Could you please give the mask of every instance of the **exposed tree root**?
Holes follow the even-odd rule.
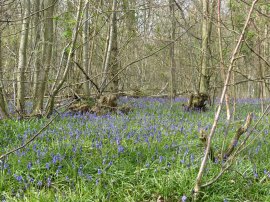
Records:
[[[185,104],[184,106],[187,111],[194,110],[206,111],[207,109],[207,104],[211,105],[211,101],[210,96],[206,93],[192,93],[190,96],[189,100],[186,106]]]

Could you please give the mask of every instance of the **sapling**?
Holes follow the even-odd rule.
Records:
[[[207,140],[207,145],[203,159],[196,179],[194,188],[193,193],[193,198],[196,202],[200,199],[201,185],[203,174],[205,170],[207,163],[208,156],[211,148],[211,143],[213,136],[214,136],[218,121],[219,121],[221,110],[225,96],[228,86],[231,75],[237,55],[238,54],[242,43],[243,43],[243,39],[247,29],[249,23],[251,18],[251,15],[254,9],[254,7],[258,0],[254,0],[252,4],[245,23],[234,50],[231,57],[227,74],[223,89],[220,100],[217,110],[215,114],[214,122],[213,122],[211,130]]]

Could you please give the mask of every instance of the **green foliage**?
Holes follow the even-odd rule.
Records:
[[[72,29],[71,28],[67,28],[63,33],[63,36],[67,39],[71,39],[72,35]]]
[[[127,116],[122,114],[99,116],[91,114],[82,115],[78,114],[73,115],[65,114],[58,119],[35,141],[26,148],[9,156],[4,163],[0,162],[0,200],[13,201],[156,201],[159,195],[163,196],[167,201],[181,201],[182,196],[190,196],[203,154],[203,149],[198,138],[198,130],[203,127],[208,132],[214,116],[214,109],[205,113],[191,112],[183,112],[180,105],[187,100],[174,102],[171,109],[170,101],[165,99],[142,98],[138,99],[120,100],[121,104],[129,103],[136,109]],[[269,146],[270,146],[269,131],[268,116],[263,121],[258,127],[256,133],[261,136],[240,156],[230,170],[218,181],[210,187],[204,190],[203,201],[248,201],[269,201],[270,178],[267,176],[270,169]],[[47,120],[20,121],[9,120],[0,123],[0,143],[4,142],[0,148],[0,153],[4,153],[13,147],[21,144],[43,126]],[[235,115],[236,121],[243,123],[248,111],[259,112],[259,104],[251,102],[238,104],[236,109],[239,109]],[[221,149],[225,126],[225,113],[223,113],[214,141],[215,149]],[[220,171],[220,165],[209,162],[205,178],[210,179]],[[227,138],[227,143],[234,134],[237,127],[233,122]],[[260,113],[256,113],[257,118]]]
[[[62,35],[65,39],[70,40],[72,37],[73,28],[74,28],[76,24],[76,20],[74,16],[71,13],[67,12],[68,13],[64,13],[62,16],[58,16],[54,18],[59,22],[60,23],[61,23],[64,30],[62,34]]]

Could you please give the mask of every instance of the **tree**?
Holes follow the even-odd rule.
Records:
[[[21,35],[19,51],[18,67],[17,78],[17,90],[16,107],[18,112],[22,115],[25,113],[25,90],[26,92],[25,85],[25,73],[27,56],[28,36],[29,32],[30,14],[30,10],[31,4],[30,0],[23,0],[22,3],[23,14],[22,17],[22,24]]]
[[[117,14],[116,10],[117,6],[117,0],[113,0],[112,15],[111,25],[112,37],[112,46],[110,62],[111,72],[112,84],[113,82],[112,91],[117,94],[119,86],[118,85],[119,78],[117,74],[119,67],[119,63],[118,58],[119,54],[118,47],[118,42],[117,23],[117,18],[116,14]]]
[[[170,0],[169,2],[170,6],[171,30],[171,41],[174,43],[171,43],[170,50],[170,58],[171,72],[170,70],[171,76],[171,96],[173,99],[176,95],[176,81],[175,77],[176,71],[175,52],[175,31],[176,27],[175,18],[175,4],[174,0]]]
[[[45,91],[47,83],[48,74],[50,69],[52,57],[53,37],[54,28],[53,27],[53,20],[54,10],[54,6],[56,2],[55,0],[44,0],[44,5],[45,9],[44,14],[45,19],[44,20],[44,27],[42,57],[42,64],[43,68],[37,67],[37,71],[35,72],[37,80],[36,81],[37,83],[34,90],[35,91],[33,113],[36,114],[41,114],[43,109],[43,106]]]
[[[118,63],[117,59],[118,55],[117,36],[117,23],[116,12],[117,0],[113,0],[112,7],[112,12],[109,25],[109,30],[108,34],[104,61],[103,64],[103,74],[101,86],[101,91],[102,93],[105,89],[107,85],[107,81],[109,73],[109,67],[111,67],[112,68],[111,73],[112,71],[111,75],[113,78],[113,90],[114,92],[118,91],[118,79],[116,75],[118,67]]]
[[[89,67],[90,63],[89,59],[90,49],[90,35],[89,30],[90,22],[89,24],[90,19],[89,10],[89,1],[87,1],[85,7],[84,19],[83,32],[83,62],[84,70],[88,75],[89,73]],[[84,83],[84,93],[86,96],[90,96],[90,82],[88,81]],[[87,80],[86,76],[85,79]]]
[[[76,24],[72,34],[72,40],[70,43],[67,59],[63,74],[62,78],[58,83],[58,79],[56,79],[56,80],[52,88],[52,90],[50,94],[50,97],[47,104],[46,108],[46,112],[47,116],[50,116],[52,113],[54,109],[55,99],[55,97],[59,92],[61,88],[66,80],[67,76],[72,64],[73,64],[73,61],[72,61],[74,53],[77,40],[78,36],[79,29],[81,24],[81,14],[83,7],[83,0],[80,0],[79,3],[77,10],[76,19]],[[60,74],[60,69],[57,74],[57,78]]]
[[[210,40],[212,29],[212,23],[213,15],[212,15],[215,4],[216,3],[212,2],[212,7],[210,7],[211,5],[210,0],[203,0],[202,3],[203,16],[202,19],[202,62],[201,69],[200,82],[200,86],[199,91],[202,93],[209,93],[210,85],[210,77],[211,79],[210,70]]]
[[[7,118],[9,117],[7,103],[5,94],[4,89],[3,83],[2,79],[3,81],[3,77],[2,60],[2,44],[1,31],[0,33],[0,116],[4,117],[2,118]]]

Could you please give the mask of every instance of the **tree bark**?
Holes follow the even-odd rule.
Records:
[[[255,5],[258,0],[254,0],[251,7],[247,17],[245,23],[234,50],[233,50],[229,65],[228,71],[226,76],[226,80],[224,84],[223,90],[221,96],[218,107],[215,114],[214,122],[213,122],[211,130],[207,140],[207,146],[205,152],[196,180],[194,188],[194,193],[193,198],[194,196],[194,201],[198,201],[200,198],[201,185],[203,174],[205,170],[209,153],[210,152],[211,144],[212,139],[215,133],[216,128],[218,123],[222,107],[226,92],[227,92],[228,85],[234,65],[235,60],[240,48],[242,43],[243,43],[243,39],[246,32],[246,30],[250,21],[251,15],[253,11]]]
[[[176,97],[176,70],[175,53],[175,31],[176,27],[175,18],[175,4],[174,0],[169,0],[170,7],[171,21],[171,41],[174,43],[171,43],[170,48],[170,66],[171,79],[170,84],[171,82],[171,97],[174,98]]]
[[[46,107],[46,115],[49,116],[52,114],[54,107],[55,97],[59,92],[61,88],[66,80],[68,73],[71,67],[73,55],[74,53],[78,35],[79,29],[81,22],[81,15],[83,4],[83,0],[80,0],[79,5],[77,11],[76,20],[76,24],[74,29],[71,43],[68,55],[67,60],[63,74],[63,76],[59,83],[55,83],[53,86],[53,88],[49,98],[48,103]],[[57,82],[57,81],[58,80],[54,81]]]
[[[210,40],[212,29],[212,25],[213,13],[215,5],[215,1],[214,0],[211,5],[210,1],[211,0],[204,0],[202,1],[203,11],[202,30],[202,61],[201,68],[200,83],[200,87],[199,89],[200,93],[209,93],[210,83]],[[210,7],[212,4],[211,8]]]
[[[108,78],[109,72],[109,68],[112,63],[111,61],[114,61],[112,69],[113,74],[115,74],[115,70],[114,72],[115,68],[117,73],[118,66],[117,61],[118,50],[117,45],[117,25],[116,12],[117,0],[113,0],[112,13],[110,22],[109,27],[108,40],[107,49],[105,54],[103,70],[103,76],[101,86],[101,92],[103,92],[105,90],[106,84]],[[118,86],[118,79],[116,76],[115,79],[113,81],[113,85],[114,91],[117,90]]]
[[[52,17],[54,13],[54,10],[55,0],[45,0],[44,3],[45,11],[44,15],[45,19],[44,24],[44,39],[43,44],[42,57],[43,69],[40,69],[40,71],[35,73],[39,74],[37,75],[37,79],[38,77],[36,88],[36,94],[34,100],[33,114],[41,114],[43,109],[45,91],[47,82],[48,75],[51,65],[52,54],[53,40],[53,30],[54,32],[53,23],[53,19]]]
[[[26,58],[28,43],[28,37],[29,29],[30,17],[28,17],[30,13],[30,8],[31,4],[30,0],[26,0],[22,1],[23,10],[21,36],[20,40],[19,55],[18,63],[17,82],[17,89],[16,106],[17,110],[21,115],[25,113],[25,76],[26,62],[27,56]]]
[[[34,59],[34,64],[33,83],[33,107],[34,109],[37,102],[38,94],[38,86],[37,88],[39,81],[39,74],[42,63],[41,64],[40,51],[41,32],[41,26],[39,25],[41,18],[41,14],[39,11],[41,7],[40,6],[40,0],[35,0],[34,2],[33,0],[34,11],[38,13],[34,16],[34,26],[35,44],[34,46],[36,50],[36,55]],[[32,110],[33,112],[33,109]]]
[[[2,118],[7,118],[9,117],[8,108],[7,102],[4,89],[3,80],[3,74],[2,57],[2,44],[1,31],[0,34],[0,119],[2,115]]]
[[[89,30],[90,22],[89,24],[90,19],[89,12],[89,1],[87,1],[85,9],[84,18],[83,35],[83,66],[85,71],[89,76],[89,67],[90,63],[89,62],[90,45],[90,41],[89,34],[90,36]],[[83,86],[84,89],[84,93],[86,96],[90,96],[90,82],[88,81],[89,82],[85,82]],[[86,76],[85,79],[86,80],[87,80]]]
[[[112,27],[111,25],[112,31],[112,49],[110,63],[110,67],[112,68],[111,73],[111,77],[113,78],[112,83],[113,83],[112,90],[115,93],[119,92],[118,91],[118,84],[119,78],[117,75],[117,74],[119,67],[118,55],[119,55],[118,46],[118,42],[117,23],[117,18],[116,14],[117,14],[116,10],[117,6],[117,0],[113,0],[113,4],[112,11],[113,9],[112,18]]]

